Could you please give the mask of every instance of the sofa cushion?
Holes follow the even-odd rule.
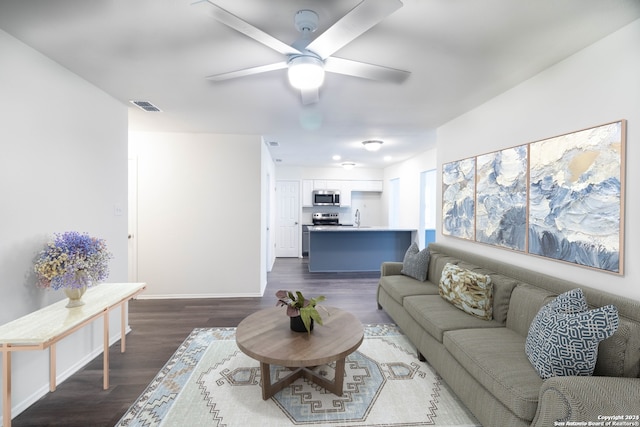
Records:
[[[438,290],[437,286],[428,281],[424,282],[420,282],[407,276],[401,275],[393,275],[391,276],[382,276],[379,282],[379,286],[383,289],[397,302],[402,305],[405,297],[410,295],[433,294],[438,295]]]
[[[451,355],[475,379],[498,400],[516,415],[521,418],[529,421],[533,419],[537,408],[538,394],[543,381],[532,366],[524,352],[525,338],[508,328],[483,329],[447,331],[444,335],[444,345]]]
[[[430,256],[428,248],[426,248],[421,251],[415,242],[410,245],[405,254],[403,261],[403,267],[401,273],[420,281],[426,281]]]
[[[447,255],[439,253],[434,253],[430,248],[430,265],[427,278],[433,283],[438,284],[441,278],[442,274],[442,270],[444,269],[445,265],[449,263],[454,264],[458,264],[460,261],[457,259]]]
[[[530,325],[533,319],[537,314],[541,307],[553,299],[557,295],[549,291],[529,285],[521,283],[513,290],[508,309],[506,327],[515,331],[525,338],[527,337]]]
[[[592,375],[596,364],[599,342],[613,334],[618,329],[618,312],[614,305],[610,305],[592,310],[588,310],[587,304],[581,289],[577,288],[561,294],[541,309],[531,324],[526,341],[525,351],[530,361],[541,377],[545,379],[554,376],[583,375]]]
[[[443,270],[439,285],[439,292],[442,297],[458,308],[468,313],[481,319],[490,320],[493,318],[493,287],[490,276],[477,273],[452,264],[447,264]]]
[[[442,342],[444,332],[451,330],[462,329],[493,328],[504,327],[499,322],[483,320],[468,314],[458,309],[436,294],[437,295],[422,295],[406,296],[404,299],[404,307],[414,320],[434,338]]]
[[[598,357],[595,368],[594,375],[602,376],[621,377],[631,377],[635,378],[640,376],[640,327],[637,323],[620,316],[618,330],[610,337],[599,343],[598,350]]]

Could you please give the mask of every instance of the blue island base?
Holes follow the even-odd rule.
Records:
[[[387,261],[403,261],[404,255],[414,238],[412,230],[365,230],[361,229],[347,230],[343,229],[339,231],[310,231],[309,264],[309,272],[359,272],[380,271],[381,263]]]

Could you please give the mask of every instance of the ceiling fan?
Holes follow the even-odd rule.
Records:
[[[205,78],[215,81],[219,81],[287,68],[290,84],[301,91],[302,104],[318,103],[319,97],[318,91],[323,82],[325,71],[380,81],[401,83],[409,76],[410,72],[331,56],[338,50],[380,22],[403,5],[400,0],[363,0],[332,26],[312,41],[311,34],[318,28],[318,14],[311,10],[301,10],[296,13],[293,23],[301,35],[292,45],[288,45],[243,20],[208,0],[204,0],[193,4],[205,4],[211,17],[237,31],[246,35],[286,56],[286,60],[281,62],[212,75]]]

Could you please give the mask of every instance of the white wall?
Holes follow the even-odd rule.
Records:
[[[276,230],[275,197],[275,186],[275,165],[263,138],[261,148],[261,166],[262,187],[265,190],[261,192],[261,241],[265,243],[261,245],[261,268],[262,275],[260,294],[263,294],[266,287],[267,281],[266,273],[271,271],[276,258],[275,255]]]
[[[401,227],[420,229],[420,204],[421,194],[420,183],[421,181],[420,176],[422,172],[435,169],[437,165],[437,149],[429,149],[420,154],[402,162],[389,167],[384,170],[384,176],[385,186],[393,179],[399,179],[400,185],[400,207],[398,213],[398,226]],[[388,219],[388,209],[386,215]]]
[[[262,142],[260,136],[175,133],[130,133],[130,155],[138,160],[138,280],[148,282],[148,288],[140,298],[149,298],[259,296],[266,279],[264,241],[266,233],[262,218],[265,200],[263,194]]]
[[[451,121],[438,129],[438,159],[439,177],[443,163],[547,138],[622,119],[628,120],[627,141],[625,260],[626,274],[622,277],[581,267],[512,252],[444,236],[438,233],[437,241],[468,250],[477,251],[523,266],[592,287],[640,300],[640,265],[634,261],[640,258],[640,233],[637,220],[640,216],[640,195],[637,186],[640,181],[640,169],[634,164],[640,157],[640,87],[640,19],[617,32],[470,112]],[[438,229],[441,230],[441,209],[438,218]],[[437,202],[441,205],[441,193]]]
[[[110,264],[110,282],[126,282],[127,275],[127,107],[4,32],[0,31],[0,158],[0,325],[64,298],[62,292],[36,288],[33,267],[34,258],[53,233],[74,230],[106,239],[108,246],[114,257]],[[12,403],[14,416],[48,391],[48,351],[16,352],[12,358],[13,386]],[[102,322],[98,321],[65,339],[57,345],[59,379],[63,380],[102,350]],[[119,311],[110,316],[112,331],[120,331]],[[114,216],[114,205],[123,208],[123,216]]]
[[[307,179],[332,180],[378,180],[383,179],[383,173],[382,169],[364,168],[356,168],[348,170],[340,167],[315,168],[286,166],[280,165],[276,167],[277,180],[303,180]]]

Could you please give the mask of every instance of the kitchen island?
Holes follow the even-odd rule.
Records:
[[[379,226],[344,227],[340,226],[310,226],[309,231],[309,272],[354,272],[379,271],[382,261],[403,261],[404,254],[416,237],[417,229],[396,228]]]

